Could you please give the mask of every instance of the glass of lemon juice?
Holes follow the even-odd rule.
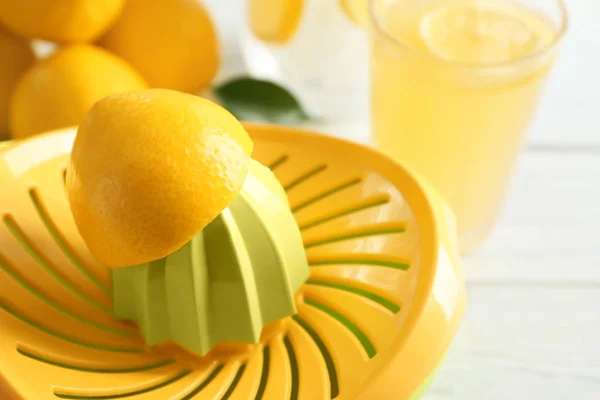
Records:
[[[542,87],[556,57],[557,49],[567,25],[565,7],[560,0],[370,0],[371,94],[374,144],[383,152],[411,167],[431,182],[448,201],[457,218],[461,251],[467,252],[480,243],[490,231],[502,204],[503,193],[510,177],[512,168],[535,111]]]

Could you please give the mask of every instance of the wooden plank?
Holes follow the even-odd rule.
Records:
[[[600,154],[585,151],[575,152],[533,151],[524,155],[517,170],[503,214],[493,235],[479,251],[466,259],[465,267],[468,283],[469,304],[463,327],[437,379],[424,400],[483,399],[487,400],[528,399],[558,400],[575,399],[591,400],[600,398],[600,343],[597,339],[600,334],[600,239],[596,231],[600,223]]]
[[[520,287],[472,287],[468,289],[469,303],[464,324],[445,363],[424,400],[485,400],[529,399],[560,400],[597,400],[600,396],[600,314],[597,309],[600,299],[600,288]]]
[[[527,152],[519,164],[501,217],[493,234],[477,253],[467,258],[465,264],[470,282],[483,284],[544,283],[600,285],[600,176],[600,153],[575,152],[569,153],[541,152]]]

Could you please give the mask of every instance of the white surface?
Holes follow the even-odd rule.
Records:
[[[426,396],[425,400],[600,400],[600,18],[600,0],[567,0],[571,18],[571,29],[565,40],[561,57],[551,78],[526,152],[521,159],[503,214],[492,236],[478,252],[464,261],[468,281],[469,303],[463,328],[433,386]],[[220,24],[229,71],[223,77],[242,73],[236,52],[236,25],[243,21],[242,0],[206,0]],[[335,125],[314,123],[310,127],[355,140],[365,141],[368,136],[369,122],[361,121]]]

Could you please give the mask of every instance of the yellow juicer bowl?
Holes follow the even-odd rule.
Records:
[[[76,130],[69,129],[10,144],[0,151],[0,368],[0,399],[69,399],[244,400],[415,399],[424,390],[459,327],[464,308],[464,283],[458,258],[453,217],[436,193],[413,173],[368,148],[313,133],[274,126],[246,124],[246,128],[255,142],[255,158],[272,169],[284,187],[301,232],[311,271],[310,278],[297,294],[297,315],[266,327],[258,344],[220,344],[204,357],[194,355],[171,343],[148,347],[135,324],[113,317],[110,272],[90,255],[76,229],[65,194],[64,177]]]

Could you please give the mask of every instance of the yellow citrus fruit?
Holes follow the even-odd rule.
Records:
[[[79,124],[80,120],[96,101],[110,94],[121,91],[147,88],[146,82],[128,63],[116,56],[100,48],[88,45],[73,45],[61,49],[49,58],[36,63],[21,76],[14,91],[10,108],[10,124],[11,132],[15,138],[23,138],[46,131]]]
[[[0,91],[0,139],[6,139],[8,135],[9,104],[14,88],[19,77],[34,61],[35,57],[28,41],[17,37],[10,33],[0,28],[0,61]]]
[[[96,38],[116,20],[126,0],[0,0],[0,22],[10,30],[19,35],[28,38],[35,38],[62,43],[76,43],[90,41]]]
[[[368,0],[339,0],[341,8],[344,12],[352,21],[361,26],[365,26],[368,18]]]
[[[549,43],[555,35],[544,22],[525,10],[509,4],[499,5],[476,4],[444,6],[434,8],[423,16],[419,26],[421,38],[430,51],[441,58],[451,61],[492,64],[512,61],[528,55]]]
[[[163,258],[179,249],[216,217],[239,193],[248,172],[253,144],[243,127],[229,112],[208,100],[192,95],[165,89],[151,89],[110,95],[96,103],[82,121],[75,141],[67,177],[67,188],[73,215],[82,236],[91,251],[99,261],[110,267],[121,267],[140,264]]]
[[[263,41],[270,43],[279,44],[285,43],[291,39],[296,31],[300,22],[305,0],[250,0],[249,6],[250,14],[250,24],[254,35]]]
[[[215,30],[209,15],[199,0],[128,0],[123,12],[116,23],[98,43],[131,63],[146,79],[152,87],[171,89],[191,93],[197,93],[207,87],[216,75],[219,64],[218,42]]]

